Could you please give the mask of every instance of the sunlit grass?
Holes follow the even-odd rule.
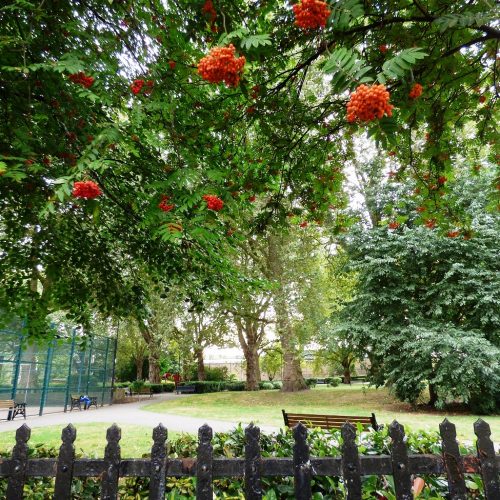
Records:
[[[186,396],[180,396],[176,399],[148,405],[141,410],[192,416],[204,419],[214,419],[247,423],[252,421],[259,425],[283,426],[281,409],[292,412],[351,415],[369,415],[374,412],[379,423],[387,424],[395,420],[414,430],[420,429],[437,432],[439,423],[446,417],[456,425],[459,438],[470,441],[474,440],[473,424],[480,416],[461,413],[415,410],[409,405],[399,402],[393,398],[387,389],[378,389],[361,385],[354,385],[349,387],[340,386],[335,388],[320,386],[312,390],[296,393],[282,393],[276,390],[252,392],[226,392]],[[482,416],[491,425],[492,437],[496,442],[500,442],[500,416]]]
[[[83,424],[76,424],[77,436],[75,443],[75,448],[77,452],[90,457],[103,457],[106,444],[106,430],[110,427],[110,423],[87,423]],[[150,453],[152,444],[152,428],[147,426],[134,425],[128,424],[120,424],[121,432],[121,440],[120,442],[122,457],[127,458],[140,458],[143,454]],[[33,428],[31,432],[30,445],[44,444],[49,447],[59,448],[61,444],[61,432],[64,426],[60,425],[45,427]],[[9,431],[7,432],[0,432],[0,450],[4,450],[12,448],[15,443],[15,431]],[[175,432],[169,432],[169,439],[174,439],[180,434]]]

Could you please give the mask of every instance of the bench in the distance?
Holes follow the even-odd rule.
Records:
[[[71,411],[76,408],[78,408],[81,412],[82,408],[82,405],[84,405],[84,409],[89,409],[91,406],[95,406],[96,409],[98,409],[97,401],[97,397],[93,396],[89,396],[90,402],[87,407],[88,408],[85,408],[85,402],[81,400],[81,396],[73,395],[70,396],[71,402],[71,406],[70,411]]]
[[[285,426],[292,428],[300,422],[307,427],[318,427],[324,429],[340,429],[345,422],[349,422],[354,425],[361,424],[365,428],[372,427],[375,431],[382,427],[377,424],[376,418],[374,413],[369,416],[356,416],[334,415],[301,414],[295,413],[288,413],[282,410]]]
[[[194,393],[196,392],[195,388],[196,390],[195,386],[191,385],[180,386],[180,385],[176,387],[176,392],[177,394],[190,393]]]
[[[26,403],[17,403],[13,400],[0,400],[0,409],[5,409],[9,410],[7,419],[12,420],[18,415],[23,415],[26,420]]]

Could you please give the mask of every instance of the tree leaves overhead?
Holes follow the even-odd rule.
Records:
[[[328,23],[336,30],[342,30],[348,28],[352,22],[362,17],[364,13],[364,8],[362,0],[340,0],[333,6],[331,15]]]
[[[406,73],[411,70],[418,60],[424,59],[428,54],[423,51],[419,48],[409,48],[411,49],[406,49],[400,52],[394,57],[385,61],[382,67],[383,71],[383,76],[379,75],[379,81],[385,82],[385,76],[389,78],[397,78],[405,76]]]
[[[323,67],[324,72],[332,75],[331,83],[334,90],[339,93],[355,85],[372,81],[374,80],[366,74],[373,68],[364,64],[364,62],[355,51],[344,48],[340,48],[333,51]]]

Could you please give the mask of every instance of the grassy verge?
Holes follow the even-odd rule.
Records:
[[[82,453],[86,456],[99,458],[104,456],[104,451],[106,444],[106,430],[111,425],[108,423],[86,423],[76,425],[77,431],[77,437],[75,443],[75,448],[78,453]],[[152,428],[145,426],[126,424],[119,424],[122,431],[122,438],[120,442],[123,458],[139,458],[146,453],[150,453],[152,442]],[[64,426],[57,425],[41,428],[33,428],[30,441],[29,442],[32,447],[38,444],[43,444],[49,447],[59,448],[61,441],[61,431]],[[15,431],[0,432],[0,450],[4,450],[12,448],[15,443]],[[169,439],[174,439],[179,436],[179,433],[169,431]]]
[[[396,401],[386,389],[377,389],[360,385],[332,388],[320,386],[312,390],[298,393],[282,393],[278,391],[240,392],[227,392],[187,396],[181,396],[177,399],[151,404],[141,408],[147,411],[185,415],[194,417],[248,423],[252,421],[257,424],[283,426],[281,409],[292,412],[336,414],[347,415],[368,415],[373,411],[380,423],[388,424],[395,419],[413,430],[423,429],[429,431],[437,431],[439,423],[446,417],[456,424],[458,437],[463,440],[474,441],[473,424],[480,416],[460,413],[414,410],[409,405]],[[490,424],[494,442],[500,442],[500,416],[488,416],[482,417]]]

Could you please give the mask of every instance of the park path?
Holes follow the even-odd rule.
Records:
[[[155,395],[153,399],[148,398],[137,402],[104,406],[97,409],[93,407],[86,411],[76,411],[64,413],[47,413],[41,416],[28,416],[25,420],[18,417],[13,421],[0,421],[0,432],[15,430],[25,422],[30,428],[60,425],[61,428],[70,423],[75,424],[100,422],[122,424],[128,424],[155,427],[161,422],[168,430],[192,433],[196,433],[203,424],[209,424],[215,432],[225,432],[234,428],[237,424],[236,422],[224,421],[209,418],[204,419],[180,415],[169,414],[164,412],[159,413],[141,410],[141,407],[157,402],[180,398],[195,397],[190,395],[178,395],[169,393]],[[263,432],[276,432],[279,427],[267,426],[259,426]]]

